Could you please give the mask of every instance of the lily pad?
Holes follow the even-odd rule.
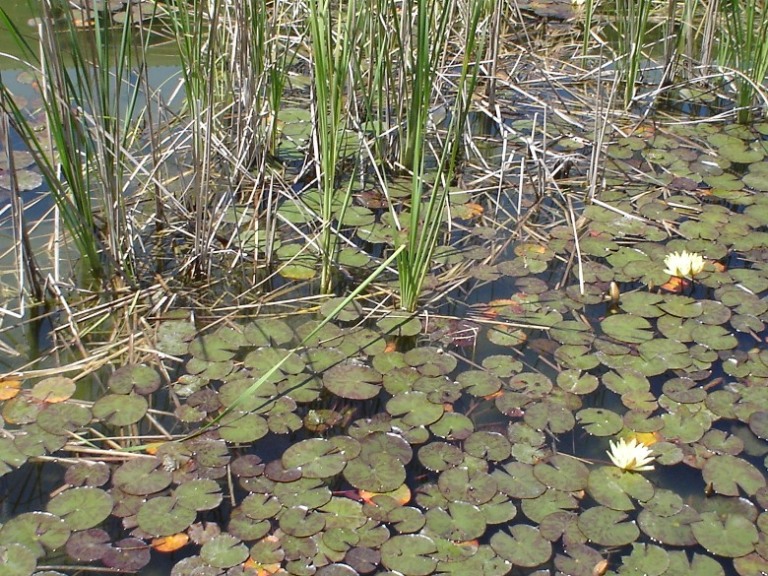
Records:
[[[248,549],[239,539],[229,534],[221,534],[203,545],[200,551],[200,555],[203,560],[209,564],[218,568],[229,568],[245,562],[249,556]]]
[[[366,400],[375,397],[381,391],[382,374],[370,367],[350,362],[346,362],[335,366],[326,371],[323,376],[323,383],[326,388],[339,397],[356,400]]]
[[[636,540],[641,533],[634,522],[627,522],[627,515],[620,511],[614,510],[601,506],[597,506],[586,510],[579,516],[578,526],[581,531],[588,539],[596,544],[604,546],[623,546]]]
[[[94,404],[92,409],[94,416],[107,423],[114,426],[127,426],[136,423],[143,418],[148,409],[148,404],[146,399],[142,396],[134,394],[108,394],[98,399]]]
[[[426,535],[395,535],[384,543],[381,548],[381,562],[387,569],[395,571],[406,576],[426,576],[432,573],[437,565],[437,561],[434,557],[437,547],[434,541]]]
[[[701,514],[700,520],[691,524],[694,535],[699,544],[711,553],[726,557],[734,558],[748,554],[753,551],[758,540],[758,531],[754,524],[742,516],[738,515],[727,515],[724,519],[714,512],[706,512]]]
[[[745,460],[726,454],[714,456],[708,460],[702,471],[703,480],[711,485],[715,492],[728,496],[739,496],[739,488],[748,495],[753,495],[760,489],[766,486],[765,476],[755,467]]]
[[[153,498],[144,503],[139,510],[137,517],[138,524],[141,529],[155,537],[168,536],[184,531],[195,521],[197,511],[179,505],[176,499],[172,497],[165,496]]]
[[[306,439],[293,445],[285,451],[282,457],[283,465],[287,468],[301,468],[303,477],[310,478],[330,478],[342,472],[347,462],[347,456],[333,444],[327,440],[320,438]]]
[[[510,527],[509,534],[502,531],[495,533],[491,538],[490,545],[498,555],[516,565],[529,568],[541,565],[548,561],[552,554],[552,544],[542,536],[538,528],[523,524],[518,524]]]
[[[642,317],[629,314],[619,314],[606,317],[601,323],[601,328],[607,335],[622,342],[631,343],[640,343],[652,340],[653,336],[650,322]]]
[[[71,530],[75,531],[88,529],[98,525],[110,515],[113,507],[112,497],[106,492],[96,487],[75,487],[64,491],[49,501],[47,507],[48,511],[64,519]]]

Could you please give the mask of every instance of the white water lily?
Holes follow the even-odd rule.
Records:
[[[665,268],[664,272],[672,276],[691,279],[702,271],[704,267],[704,259],[699,253],[690,253],[684,250],[680,253],[676,252],[667,255],[664,259]]]
[[[642,443],[633,438],[628,441],[621,437],[615,444],[612,440],[610,443],[611,448],[608,452],[609,457],[615,466],[623,470],[639,472],[654,470],[653,462],[655,458],[652,454],[652,450]]]

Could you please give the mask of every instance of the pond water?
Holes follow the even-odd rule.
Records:
[[[137,233],[149,256],[137,285],[101,288],[75,265],[55,278],[61,297],[47,302],[51,315],[26,332],[5,316],[0,439],[0,574],[51,576],[63,574],[292,575],[552,574],[755,575],[768,573],[768,330],[767,122],[743,125],[655,111],[647,121],[620,110],[601,120],[593,105],[599,86],[551,79],[574,71],[567,57],[552,57],[550,77],[522,59],[515,82],[499,81],[496,110],[480,104],[469,121],[467,155],[441,215],[443,230],[424,287],[423,305],[413,314],[396,308],[397,274],[391,269],[353,300],[346,298],[397,246],[396,220],[413,207],[410,184],[401,173],[382,181],[345,156],[353,202],[334,222],[344,240],[336,296],[317,295],[317,258],[308,254],[323,198],[303,166],[313,143],[307,79],[298,68],[283,106],[276,156],[281,169],[261,186],[283,186],[274,198],[278,223],[269,237],[263,230],[265,198],[231,188],[231,172],[217,191],[212,276],[202,282],[182,265],[195,238],[181,220],[153,235]],[[52,204],[40,182],[22,194],[35,227],[33,250],[40,257],[54,236]],[[556,39],[573,31],[534,12],[528,24],[550,28],[535,40],[558,54],[571,54]],[[168,188],[197,183],[182,144]],[[8,278],[19,278],[14,236],[7,232]],[[28,104],[36,95],[5,71],[2,80]],[[149,72],[151,86],[161,86],[177,69],[155,66]],[[136,202],[132,213],[140,223],[152,202]],[[451,121],[435,108],[432,120],[439,129]],[[569,3],[549,3],[547,10],[574,10]],[[9,279],[8,292],[18,299],[20,286]]]

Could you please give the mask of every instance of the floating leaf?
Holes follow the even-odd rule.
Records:
[[[626,522],[627,515],[620,511],[614,510],[601,506],[597,506],[586,510],[579,516],[578,526],[581,531],[590,541],[603,546],[623,546],[636,540],[640,533],[634,522]]]
[[[585,429],[590,434],[594,436],[612,436],[619,432],[624,426],[621,416],[609,410],[602,408],[588,408],[579,411],[576,415],[576,419]]]
[[[670,546],[693,546],[696,542],[691,526],[695,522],[700,520],[699,514],[691,507],[685,505],[673,514],[661,515],[647,509],[642,510],[638,516],[638,524],[642,531],[655,541]]]
[[[609,336],[622,342],[633,343],[640,343],[652,340],[653,336],[650,322],[642,317],[629,314],[620,314],[606,317],[601,323],[602,330]]]
[[[303,476],[307,478],[330,478],[340,473],[345,467],[347,460],[346,455],[333,444],[327,440],[320,438],[311,438],[290,446],[283,454],[282,459],[283,465],[287,468],[301,468]]]
[[[190,539],[186,533],[180,533],[172,535],[153,539],[151,543],[151,547],[158,552],[168,553],[176,551],[186,546]]]
[[[32,397],[40,401],[52,404],[63,402],[72,397],[76,390],[76,384],[72,379],[59,376],[47,378],[39,382],[31,389],[30,393]]]
[[[7,543],[16,543],[22,545],[39,558],[45,556],[46,552],[58,549],[64,545],[70,537],[71,531],[64,520],[53,514],[41,512],[30,512],[20,514],[8,520],[0,529],[0,542]]]
[[[4,576],[29,576],[35,571],[37,564],[37,560],[33,552],[21,544],[10,543],[5,545],[0,545],[0,563],[2,563]]]
[[[583,463],[576,459],[563,454],[559,454],[551,457],[546,460],[535,465],[533,469],[534,476],[542,483],[550,488],[555,488],[567,492],[574,492],[582,489],[586,487],[589,474],[589,470]]]
[[[434,572],[437,562],[434,557],[437,547],[432,539],[423,535],[395,535],[384,543],[381,548],[381,562],[387,569],[396,571],[406,576],[426,576]]]
[[[700,520],[691,524],[692,531],[699,544],[711,553],[726,557],[734,558],[748,554],[753,551],[758,540],[758,531],[754,524],[742,516],[738,515],[727,515],[724,519],[714,512],[706,512],[701,514]]]
[[[589,474],[587,491],[599,503],[614,510],[625,511],[634,510],[632,499],[643,501],[649,500],[654,494],[654,489],[652,484],[640,474],[629,474],[613,466],[604,466],[592,470]]]
[[[150,535],[157,537],[172,535],[185,530],[193,523],[196,517],[196,511],[179,505],[174,497],[163,496],[152,498],[142,505],[138,512],[137,519],[139,527]]]
[[[174,496],[179,506],[183,506],[195,511],[212,510],[218,507],[222,500],[221,488],[218,483],[210,479],[194,479],[186,482],[180,485],[174,492]]]
[[[622,556],[622,572],[626,571],[630,573],[638,574],[642,574],[646,576],[659,576],[665,573],[670,563],[669,557],[666,551],[661,547],[649,544],[639,543],[634,543],[632,553],[628,556]]]
[[[323,383],[326,388],[339,397],[356,400],[366,400],[375,397],[381,391],[382,374],[370,367],[349,362],[335,365],[323,374]]]
[[[726,454],[714,456],[707,460],[702,471],[703,480],[712,485],[715,492],[729,496],[739,496],[739,488],[749,495],[753,495],[760,489],[766,486],[766,479],[758,469],[745,460]]]
[[[509,534],[502,531],[494,533],[490,542],[491,546],[498,555],[516,565],[529,568],[541,565],[548,561],[552,554],[552,544],[542,536],[538,528],[523,524],[518,524],[510,527]]]
[[[99,524],[109,516],[113,507],[112,497],[106,492],[98,488],[90,487],[77,487],[68,489],[51,499],[46,507],[48,511],[64,519],[71,530],[75,531],[89,529]]]
[[[108,394],[98,399],[94,404],[92,410],[95,417],[113,426],[125,426],[136,423],[143,418],[147,411],[148,407],[147,400],[142,396],[131,394],[126,395],[120,394]]]
[[[172,480],[171,474],[162,467],[162,460],[158,458],[138,458],[128,461],[121,465],[113,474],[113,483],[126,493],[138,495],[145,495],[158,492],[169,486]]]
[[[100,560],[111,547],[111,537],[105,530],[92,528],[72,534],[66,544],[66,550],[68,555],[75,560],[85,562],[91,562]]]
[[[203,560],[209,564],[218,568],[229,568],[245,562],[249,555],[247,547],[237,538],[229,534],[221,534],[203,545],[200,551],[200,555]]]

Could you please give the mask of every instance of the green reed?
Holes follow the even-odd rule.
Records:
[[[131,152],[138,134],[137,101],[145,89],[141,75],[133,76],[141,51],[132,34],[130,19],[113,29],[107,11],[96,11],[93,26],[84,29],[76,23],[70,11],[64,10],[58,20],[54,15],[58,7],[50,0],[40,2],[39,51],[28,43],[25,35],[11,21],[6,12],[0,9],[0,20],[39,81],[48,131],[47,138],[33,127],[30,116],[16,105],[5,83],[0,86],[5,95],[3,103],[15,129],[34,156],[51,191],[64,224],[95,278],[117,273],[133,279],[135,267],[133,239],[127,223],[125,194],[135,162]]]
[[[408,122],[408,158],[413,167],[409,214],[400,218],[406,248],[398,259],[401,307],[411,311],[416,310],[424,282],[432,267],[432,257],[443,229],[447,196],[461,148],[461,143],[478,74],[478,60],[485,50],[485,38],[486,22],[481,23],[486,15],[488,4],[482,0],[468,2],[464,33],[464,42],[461,48],[461,67],[455,82],[455,99],[448,128],[436,157],[436,168],[427,167],[431,161],[427,130],[430,110],[433,106],[432,85],[437,64],[442,61],[436,53],[443,48],[433,42],[433,30],[447,30],[449,19],[456,16],[456,4],[424,0],[416,0],[415,56],[411,82],[414,90]],[[431,26],[437,20],[438,26]],[[429,169],[429,179],[425,178]]]
[[[755,0],[722,0],[721,5],[722,17],[725,22],[726,36],[719,45],[720,49],[719,58],[720,63],[732,69],[734,76],[733,82],[736,94],[735,100],[738,108],[737,118],[739,123],[749,123],[752,119],[756,97],[760,95],[764,105],[768,105],[763,92],[763,84],[768,73],[768,12],[764,3]]]
[[[653,1],[649,0],[616,0],[617,60],[616,64],[624,83],[624,105],[629,106],[635,98],[636,90],[636,84],[639,80],[641,64],[645,57],[643,52]]]
[[[324,294],[332,291],[339,237],[334,223],[342,221],[351,196],[351,184],[340,191],[337,187],[337,173],[347,140],[350,116],[347,110],[351,98],[350,63],[359,39],[359,24],[360,12],[356,0],[337,3],[335,14],[330,0],[309,0],[309,27],[311,46],[313,90],[313,144],[318,187],[321,199],[320,212],[321,226],[319,236],[321,267],[320,289]],[[341,210],[336,212],[341,195]]]

